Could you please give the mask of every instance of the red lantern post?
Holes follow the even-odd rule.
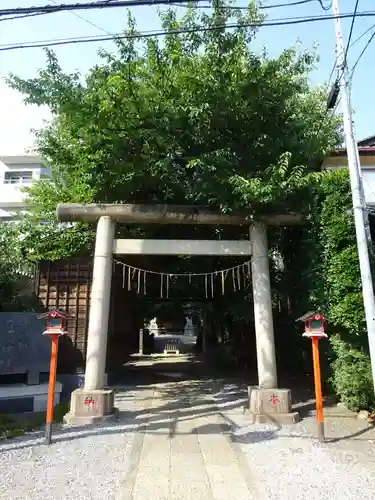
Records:
[[[323,338],[327,338],[327,335],[324,330],[326,319],[324,316],[316,312],[310,312],[296,320],[305,322],[305,331],[302,336],[312,339],[312,349],[315,391],[316,405],[316,415],[318,434],[318,438],[320,442],[325,442],[324,431],[324,421],[323,404],[320,361],[319,350],[319,340]]]
[[[38,319],[46,319],[47,324],[46,329],[42,334],[51,338],[51,352],[50,367],[47,406],[46,419],[45,444],[49,445],[51,444],[52,436],[52,428],[54,408],[54,400],[56,381],[57,368],[58,348],[59,340],[60,336],[66,334],[66,320],[72,317],[68,314],[55,309],[53,310],[38,316]]]

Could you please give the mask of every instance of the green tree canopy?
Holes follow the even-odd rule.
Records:
[[[101,52],[102,63],[92,68],[87,75],[64,74],[54,53],[47,50],[47,65],[36,78],[27,81],[11,74],[10,85],[24,93],[27,102],[50,107],[54,120],[38,134],[39,150],[53,168],[53,182],[40,183],[28,190],[30,201],[34,206],[36,220],[54,220],[53,212],[57,202],[115,202],[201,204],[227,211],[245,208],[251,215],[266,211],[305,210],[308,200],[301,190],[309,184],[311,173],[317,170],[320,162],[337,143],[339,135],[336,118],[325,109],[326,89],[309,87],[308,75],[317,60],[313,54],[290,48],[276,58],[269,58],[265,52],[258,54],[252,50],[256,30],[248,25],[261,19],[253,5],[246,11],[225,8],[218,2],[210,15],[192,8],[179,20],[173,10],[162,11],[159,16],[167,36],[144,38],[138,33],[133,19],[129,17],[128,38],[116,41],[116,53]],[[85,247],[90,240],[90,231],[83,225],[63,229],[55,223],[47,228],[34,225],[29,238],[37,258],[58,258]],[[231,21],[237,27],[229,29],[217,28]]]

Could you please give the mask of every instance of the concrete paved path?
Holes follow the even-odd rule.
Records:
[[[231,439],[230,429],[219,412],[221,403],[214,398],[217,393],[214,381],[188,381],[154,385],[152,397],[148,386],[146,398],[137,388],[131,395],[143,408],[143,414],[138,416],[141,420],[140,426],[134,440],[130,468],[125,481],[121,500],[251,500],[259,500],[260,496],[242,451]],[[236,398],[237,411],[242,411]],[[125,402],[123,408],[129,408]]]

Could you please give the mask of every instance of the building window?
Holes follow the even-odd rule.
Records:
[[[32,171],[7,171],[6,173],[5,171],[4,182],[6,184],[30,184],[32,180],[33,176],[32,175]]]

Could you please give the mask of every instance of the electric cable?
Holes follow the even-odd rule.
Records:
[[[367,29],[360,35],[349,45],[349,49],[350,49],[356,45],[363,37],[375,28],[375,24],[374,24]],[[336,62],[335,62],[331,71],[328,81],[328,85],[329,85],[334,72],[336,68]]]
[[[337,109],[341,102],[341,96],[339,97],[334,109],[334,114],[337,110]]]
[[[324,7],[321,0],[296,0],[296,1],[285,3],[276,4],[268,5],[258,5],[255,7],[259,10],[264,10],[276,8],[280,8],[293,6],[305,4],[310,3],[317,1],[319,2],[323,10],[327,11],[331,8],[332,4],[328,7]],[[170,5],[181,7],[199,9],[211,9],[212,5],[203,6],[201,5],[186,5],[174,3]],[[218,7],[224,9],[243,10],[249,10],[249,6],[233,6],[230,5],[226,6]],[[185,0],[185,4],[187,1]],[[112,0],[110,1],[116,1]]]
[[[347,57],[353,31],[355,20],[357,16],[357,10],[359,2],[359,0],[356,0],[355,8],[354,8],[352,20],[350,29],[349,36],[344,55],[343,63],[341,68],[337,68],[339,74],[341,71],[341,74],[337,76],[336,80],[335,85],[339,86],[341,81],[345,74],[345,70],[348,68],[347,63]]]
[[[2,17],[0,18],[0,22],[5,21],[21,19],[38,16],[43,15],[45,15],[45,13],[41,12],[35,12],[37,13],[33,13],[21,15],[17,15],[9,17]]]
[[[359,37],[351,45],[351,39],[352,37],[355,20],[357,16],[357,11],[359,3],[359,0],[356,0],[355,7],[354,7],[352,20],[349,34],[348,41],[346,45],[346,50],[345,50],[343,63],[341,68],[337,68],[338,74],[334,83],[331,90],[330,94],[335,93],[336,88],[336,99],[339,94],[340,88],[340,83],[345,74],[345,69],[347,69],[347,59],[349,48],[351,47],[365,35],[363,34]],[[337,61],[335,61],[334,65],[329,78],[329,83],[330,83],[332,76],[337,65]],[[331,104],[327,104],[328,108]],[[336,107],[334,111],[336,111],[337,105]]]
[[[375,28],[375,24],[372,25],[372,26],[367,29],[358,37],[351,43],[350,47],[352,47],[356,44],[369,32]]]
[[[307,18],[291,18],[285,21],[273,21],[245,23],[231,23],[219,25],[207,26],[199,26],[190,28],[172,29],[164,31],[139,32],[123,34],[117,34],[107,37],[94,37],[67,39],[58,41],[54,40],[44,41],[43,43],[35,42],[29,42],[14,44],[9,44],[1,46],[0,51],[6,51],[19,49],[36,48],[45,48],[53,46],[58,46],[76,43],[88,43],[102,41],[112,41],[124,39],[138,39],[177,34],[184,34],[200,32],[206,32],[224,29],[247,28],[256,28],[276,26],[285,26],[332,20],[335,16],[318,16]],[[375,17],[375,11],[368,12],[356,13],[356,17]],[[353,13],[340,14],[340,19],[353,18]]]
[[[336,62],[335,62],[332,69],[330,74],[329,76],[328,83],[328,87],[331,81],[331,79],[336,68]]]
[[[349,48],[351,42],[351,38],[353,33],[354,23],[355,23],[357,10],[358,8],[359,0],[356,0],[355,8],[354,8],[352,21],[351,24],[349,35],[346,47],[344,59],[343,63],[344,67],[347,65],[347,56]]]
[[[30,42],[25,42],[28,44],[34,44],[56,42],[65,41],[72,41],[76,40],[78,41],[86,39],[90,36],[87,35],[85,36],[80,36],[63,38],[55,39],[37,40]],[[304,20],[307,18],[304,16],[299,16],[295,17],[278,18],[272,19],[272,22],[278,22],[281,26],[283,21],[298,20]],[[21,42],[16,42],[8,44],[0,44],[0,47],[12,47],[17,45]],[[141,32],[141,36],[150,34],[155,33],[155,30],[145,30]],[[110,34],[113,38],[119,38],[124,33]],[[90,38],[95,39],[101,39],[102,35],[91,35]],[[308,19],[316,19],[320,20],[322,16],[312,16]],[[220,29],[224,27],[224,25],[219,26],[215,26],[210,29]],[[231,28],[234,27],[239,27],[239,24],[235,24],[232,26],[227,26]],[[199,27],[196,31],[200,31]],[[168,35],[168,32],[164,33]],[[116,1],[112,0],[110,1]],[[375,11],[374,14],[375,17]]]
[[[67,11],[71,14],[87,23],[105,33],[109,35],[114,35],[101,27],[94,23],[77,13],[73,11]],[[55,4],[56,5],[58,5],[56,1],[57,0],[48,0],[51,2]]]
[[[354,72],[358,64],[365,53],[370,44],[375,37],[375,29],[374,31],[364,47],[357,59],[351,70],[350,76],[349,79],[352,80]]]
[[[63,4],[12,8],[4,9],[0,9],[0,16],[29,14],[32,13],[52,13],[66,11],[84,10],[103,9],[109,8],[130,7],[146,5],[148,6],[157,5],[167,5],[172,3],[172,0],[119,0],[114,3],[101,0],[96,2],[79,3],[73,4]],[[183,0],[173,0],[174,3],[179,3]],[[207,0],[194,0],[197,2],[209,1]]]
[[[68,5],[55,2],[55,6],[46,5],[44,6],[17,7],[17,8],[0,9],[0,16],[15,14],[35,13],[36,12],[45,14],[66,11],[97,9],[116,7],[147,5],[157,5],[161,4],[168,5],[175,5],[184,7],[188,7],[186,0],[150,0],[146,1],[142,0],[101,0],[96,2],[79,3]],[[331,4],[325,8],[322,0],[296,0],[291,2],[268,5],[258,5],[257,10],[264,10],[276,8],[281,8],[305,4],[317,1],[320,3],[322,9],[327,11],[331,8]],[[249,6],[229,6],[223,6],[223,9],[244,10],[248,10]],[[202,6],[194,5],[194,8],[212,8],[212,5]],[[210,0],[194,0],[194,3],[199,2],[207,2]]]
[[[321,8],[326,11],[330,10],[332,7],[332,2],[328,5],[330,6],[325,7],[323,4],[323,1],[321,0],[317,0],[320,4]]]

